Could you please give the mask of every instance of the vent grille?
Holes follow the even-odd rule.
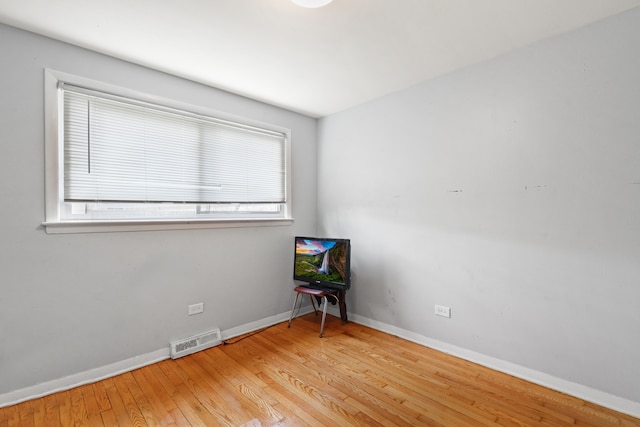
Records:
[[[210,331],[190,337],[184,339],[171,342],[170,345],[171,352],[170,354],[172,359],[174,359],[221,344],[221,334],[219,329],[215,329]]]

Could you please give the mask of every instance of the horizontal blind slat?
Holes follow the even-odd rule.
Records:
[[[221,123],[132,104],[66,89],[64,95],[65,115],[64,126],[65,200],[158,202],[260,202],[281,203],[285,201],[284,156],[284,135],[269,131],[261,132],[252,127],[240,126],[235,128],[227,122]]]

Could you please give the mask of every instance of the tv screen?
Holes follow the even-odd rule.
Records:
[[[342,290],[350,289],[350,241],[346,239],[340,239],[309,237],[295,237],[294,280],[307,282],[309,287],[328,288]]]

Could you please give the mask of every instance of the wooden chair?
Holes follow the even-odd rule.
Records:
[[[332,298],[335,302],[339,304],[342,310],[342,305],[339,296],[340,291],[336,290],[327,290],[315,289],[302,286],[298,286],[293,289],[296,293],[288,325],[289,328],[294,317],[298,300],[301,294],[309,295],[311,301],[316,315],[318,314],[314,298],[322,298],[324,302],[323,306],[321,326],[320,329],[320,338],[322,338],[327,309],[328,298]],[[343,318],[343,322],[346,322],[346,310]],[[300,302],[302,305],[302,298]]]

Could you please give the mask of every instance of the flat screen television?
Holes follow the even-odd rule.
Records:
[[[309,237],[295,237],[295,257],[293,279],[299,281],[306,282],[305,286],[320,288],[327,288],[341,290],[348,290],[351,284],[350,263],[350,240],[344,239]]]

